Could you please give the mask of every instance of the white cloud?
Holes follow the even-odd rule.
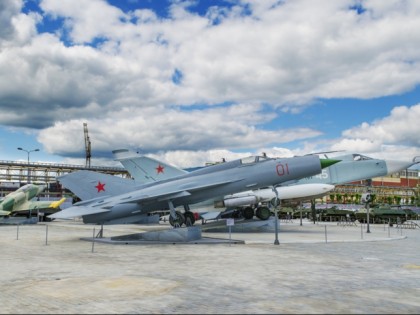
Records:
[[[358,138],[363,138],[370,141],[379,143],[388,144],[398,143],[403,145],[407,145],[420,147],[420,124],[418,123],[420,120],[420,104],[411,107],[403,106],[395,107],[390,114],[390,116],[375,121],[371,123],[366,122],[359,126],[343,131],[343,136],[354,140]]]
[[[402,93],[418,85],[420,80],[420,31],[420,3],[416,1],[332,1],[328,0],[260,1],[239,1],[230,9],[212,8],[206,17],[191,13],[188,7],[193,2],[173,1],[169,18],[161,18],[149,10],[125,12],[100,0],[41,0],[40,5],[45,15],[42,19],[59,18],[65,21],[63,27],[50,34],[37,34],[35,24],[42,21],[39,13],[21,13],[22,1],[1,1],[0,20],[0,124],[7,126],[21,126],[40,130],[38,138],[48,152],[72,156],[83,151],[82,122],[88,122],[94,149],[107,153],[122,143],[156,152],[172,152],[182,163],[190,149],[207,158],[217,157],[225,149],[251,152],[297,140],[307,140],[306,149],[317,149],[308,142],[322,132],[304,127],[281,129],[277,127],[263,128],[264,123],[273,121],[281,110],[297,112],[321,98],[371,98]],[[398,107],[389,117],[376,122],[368,122],[346,132],[332,148],[352,148],[358,151],[377,152],[397,143],[409,147],[419,147],[418,129],[407,127],[418,122],[419,108]],[[348,8],[359,3],[367,9],[362,15]],[[179,74],[178,82],[173,81],[174,72]]]
[[[14,19],[12,19],[18,17],[22,6],[22,2],[18,0],[5,0],[0,2],[0,39],[8,39],[12,38],[15,34],[16,28],[15,30]],[[0,41],[0,43],[2,42],[4,41]]]
[[[332,150],[345,150],[351,152],[356,152],[369,154],[373,157],[409,161],[414,157],[420,154],[420,124],[417,123],[420,121],[420,104],[409,107],[405,106],[394,107],[389,116],[370,122],[365,122],[358,126],[342,131],[342,139],[335,139],[329,143]]]
[[[139,148],[147,152],[157,152],[165,148],[165,151],[194,150],[207,150],[228,148],[237,150],[241,149],[260,148],[275,143],[284,143],[296,140],[318,136],[320,132],[306,128],[297,128],[282,130],[265,130],[255,128],[252,122],[261,123],[270,121],[274,116],[265,113],[260,106],[256,106],[252,104],[243,104],[238,106],[212,108],[200,110],[181,111],[175,108],[168,108],[163,106],[140,109],[134,107],[122,108],[111,117],[104,119],[88,118],[84,121],[78,120],[63,121],[41,131],[38,138],[40,142],[44,144],[45,149],[50,152],[71,153],[79,152],[84,147],[82,129],[83,121],[88,123],[93,150],[109,152],[124,143],[131,148]],[[65,138],[79,140],[77,141],[58,141]]]

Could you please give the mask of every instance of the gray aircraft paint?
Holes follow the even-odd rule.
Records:
[[[259,157],[251,157],[210,166],[185,174],[164,180],[138,185],[134,183],[128,184],[124,178],[108,178],[116,186],[120,185],[120,190],[131,189],[128,193],[112,195],[116,192],[110,190],[107,182],[96,181],[95,172],[81,171],[70,173],[57,178],[63,186],[69,189],[78,196],[77,190],[84,191],[96,186],[97,190],[96,197],[85,200],[50,216],[52,218],[70,218],[82,215],[84,223],[104,223],[125,216],[143,214],[158,210],[169,209],[179,206],[185,206],[218,197],[246,190],[276,185],[316,174],[321,171],[321,161],[317,155],[278,159]],[[333,164],[339,161],[326,161]]]

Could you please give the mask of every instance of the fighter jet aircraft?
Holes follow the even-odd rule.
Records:
[[[260,219],[265,220],[269,218],[271,212],[267,206],[260,204],[270,202],[278,196],[284,202],[295,202],[304,201],[324,196],[330,192],[338,184],[342,184],[388,175],[405,169],[417,163],[416,158],[409,162],[403,161],[375,159],[361,154],[353,153],[334,157],[342,162],[323,169],[322,172],[314,176],[301,179],[287,186],[283,184],[277,187],[277,196],[271,188],[264,188],[237,193],[224,196],[223,200],[219,200],[212,211],[224,211],[220,209],[227,209],[238,208],[244,218],[249,219],[255,216]],[[178,175],[187,173],[187,171],[142,155],[139,155],[126,149],[112,150],[115,160],[119,161],[136,181],[145,182],[149,182],[166,179]],[[204,202],[196,207],[209,209],[209,202]]]
[[[115,159],[120,162],[133,178],[137,182],[146,183],[170,178],[188,173],[188,171],[143,155],[139,155],[126,149],[120,149],[112,151]],[[263,188],[256,190],[249,190],[242,192],[224,196],[224,199],[206,201],[193,205],[194,211],[200,211],[202,216],[207,212],[222,212],[227,208],[254,205],[276,198],[275,192],[270,188]],[[282,199],[295,200],[301,198],[317,198],[323,196],[335,188],[335,186],[327,183],[310,183],[297,186],[281,186],[276,188]],[[251,218],[255,215],[260,219],[265,220],[269,218],[271,214],[270,208],[264,206],[260,206],[255,209],[247,207],[243,209],[244,217]],[[214,213],[210,215],[214,218]],[[192,169],[199,169],[200,167]]]
[[[323,168],[339,162],[339,160],[331,159],[322,159],[314,155],[287,158],[270,158],[262,156],[253,156],[210,166],[164,180],[139,184],[133,181],[104,174],[82,170],[57,177],[58,181],[65,187],[69,189],[82,200],[70,207],[49,216],[51,218],[65,218],[82,217],[85,223],[107,224],[120,223],[122,218],[124,223],[137,222],[141,217],[153,211],[170,209],[170,221],[173,226],[180,226],[186,222],[185,215],[189,220],[194,220],[194,215],[189,209],[189,205],[212,199],[222,198],[226,195],[247,190],[277,185],[320,173]],[[174,209],[179,206],[183,206],[185,210],[184,214]]]
[[[25,215],[29,215],[31,212],[40,211],[51,213],[55,212],[59,210],[59,206],[64,202],[66,198],[56,201],[49,201],[31,200],[40,194],[47,187],[44,185],[27,184],[23,186],[5,196],[0,202],[0,215],[2,216]]]

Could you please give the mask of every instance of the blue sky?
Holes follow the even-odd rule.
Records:
[[[123,148],[136,150],[181,167],[192,167],[223,158],[229,159],[264,152],[272,156],[288,156],[335,150],[360,153],[374,157],[407,161],[420,154],[420,89],[420,46],[420,3],[415,1],[307,0],[282,1],[266,0],[218,1],[90,0],[2,0],[0,4],[0,160],[26,160],[27,154],[16,149],[21,147],[27,150],[40,149],[30,155],[32,161],[85,164],[83,123],[87,122],[91,143],[93,165],[120,165],[113,160],[111,150]]]

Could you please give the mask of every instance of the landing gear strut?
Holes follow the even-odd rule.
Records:
[[[194,214],[190,211],[186,211],[184,214],[185,220],[185,224],[186,226],[190,226],[194,225],[195,221],[195,219]]]
[[[172,216],[172,213],[169,217],[169,222],[173,227],[178,228],[176,227],[181,227],[184,223],[185,222],[185,218],[183,214],[179,211],[175,211],[175,217]]]
[[[180,227],[184,224],[187,226],[191,226],[195,224],[195,219],[194,215],[190,210],[188,205],[184,205],[185,212],[183,213],[179,212],[181,211],[176,211],[174,206],[173,205],[172,201],[168,201],[169,209],[170,207],[169,223],[175,228]]]

